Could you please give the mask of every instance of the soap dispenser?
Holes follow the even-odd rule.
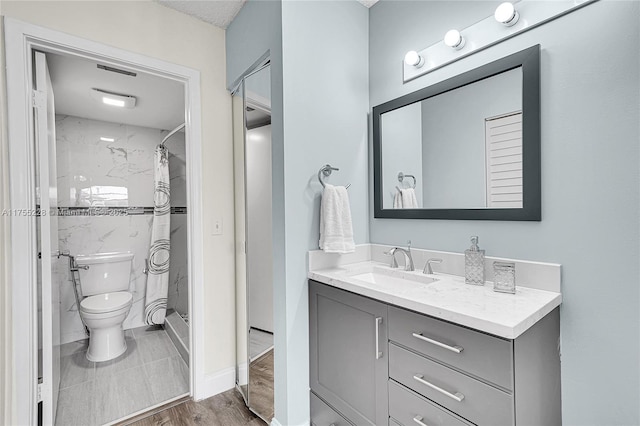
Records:
[[[475,285],[484,285],[485,281],[484,269],[485,257],[485,251],[479,249],[478,242],[478,236],[471,236],[471,247],[467,250],[465,250],[465,283]]]

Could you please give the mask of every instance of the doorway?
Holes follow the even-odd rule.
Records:
[[[202,379],[202,356],[193,342],[201,337],[202,304],[194,302],[202,292],[201,213],[190,205],[200,206],[200,126],[198,73],[192,70],[6,18],[5,23],[9,112],[11,207],[37,213],[22,220],[11,219],[13,272],[13,292],[13,319],[15,374],[20,378],[16,391],[19,423],[37,424],[39,405],[42,424],[78,424],[102,424],[120,420],[175,399],[197,395],[195,391]],[[80,262],[80,256],[101,256],[113,252],[126,253],[131,260],[123,292],[129,294],[131,304],[122,324],[127,350],[108,359],[91,360],[87,353],[87,318],[79,314],[87,295],[83,293],[83,273],[94,265]],[[166,265],[168,287],[163,318],[150,328],[145,310],[148,300],[146,274],[155,267],[150,251],[152,225],[157,216],[158,203],[154,191],[154,151],[161,141],[168,153],[168,170],[175,191],[167,214],[172,218],[170,250],[154,260]],[[171,318],[172,311],[187,325],[186,330],[164,326],[164,317]],[[139,109],[107,103],[105,97],[128,103],[130,97],[139,102]],[[148,113],[142,105],[166,105]],[[164,102],[148,98],[152,91],[164,98]],[[151,382],[160,376],[168,380],[164,384]],[[91,80],[92,75],[110,76],[102,80]],[[137,81],[130,87],[116,82]],[[117,108],[106,113],[105,105]],[[91,115],[102,108],[103,115]],[[185,132],[172,132],[180,126]]]

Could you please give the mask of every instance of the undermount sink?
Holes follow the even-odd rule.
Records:
[[[430,284],[439,280],[429,276],[414,272],[409,272],[401,270],[389,269],[378,267],[373,267],[366,270],[360,270],[354,271],[348,274],[350,278],[374,284],[382,285],[399,286],[406,285],[408,281],[423,284]]]

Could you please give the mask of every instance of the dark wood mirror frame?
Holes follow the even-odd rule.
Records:
[[[540,46],[536,45],[529,48],[425,88],[374,107],[373,112],[373,149],[374,171],[374,218],[420,219],[481,220],[525,221],[541,221],[541,173],[540,132]],[[518,67],[522,67],[522,84],[523,140],[522,144],[523,156],[523,208],[434,209],[383,209],[382,166],[381,116],[385,113],[487,78]]]

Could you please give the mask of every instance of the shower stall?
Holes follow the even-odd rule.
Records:
[[[186,213],[186,190],[177,191],[173,188],[186,188],[185,173],[186,168],[185,159],[185,134],[179,131],[185,127],[183,123],[164,136],[161,144],[169,148],[169,174],[171,182],[171,203],[172,207],[171,216],[171,252],[169,274],[169,287],[167,305],[167,313],[165,321],[165,329],[186,364],[189,365],[189,311],[187,247],[187,216],[180,213]]]

